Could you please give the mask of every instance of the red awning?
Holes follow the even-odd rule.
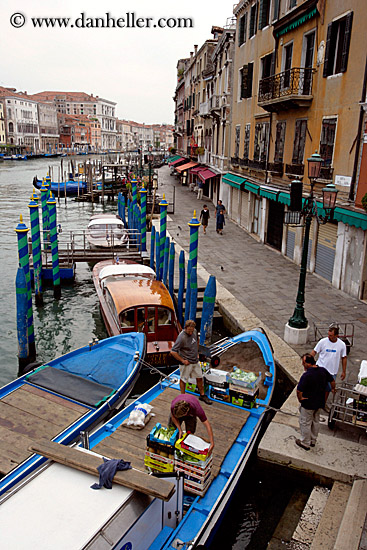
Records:
[[[216,175],[215,173],[208,169],[201,171],[198,174],[199,178],[204,182],[208,179],[215,177]]]
[[[180,158],[171,163],[169,163],[169,167],[170,166],[176,165],[176,164],[186,160],[184,157],[180,157]]]
[[[192,161],[184,164],[183,164],[176,168],[176,169],[178,172],[182,172],[182,171],[186,170],[195,166],[199,163],[195,162]]]
[[[190,171],[193,175],[194,172],[196,174],[207,169],[205,166],[196,166],[196,167],[191,169]]]

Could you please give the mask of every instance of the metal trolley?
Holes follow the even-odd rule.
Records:
[[[348,425],[351,425],[367,430],[367,392],[360,392],[355,389],[355,384],[344,383],[337,387],[336,392],[333,397],[333,401],[330,410],[328,420],[328,427],[333,430],[337,422]]]

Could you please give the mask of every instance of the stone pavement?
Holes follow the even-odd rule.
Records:
[[[294,310],[299,278],[299,267],[272,248],[257,241],[244,230],[227,218],[223,236],[215,232],[214,204],[209,199],[197,200],[196,195],[180,184],[178,178],[170,176],[170,167],[164,166],[159,171],[159,194],[165,193],[167,200],[171,202],[175,188],[175,213],[168,222],[167,229],[178,244],[188,251],[189,245],[189,223],[196,209],[198,217],[204,203],[208,204],[211,215],[206,236],[200,229],[198,261],[209,273],[215,275],[217,279],[224,287],[277,335],[283,339],[285,325]],[[332,287],[330,283],[313,274],[307,273],[305,300],[305,310],[310,326],[308,343],[303,346],[291,346],[299,355],[310,350],[315,346],[314,325],[326,327],[333,321],[340,323],[353,323],[355,328],[354,343],[348,358],[347,376],[346,381],[355,383],[362,358],[367,360],[367,304],[355,299]]]

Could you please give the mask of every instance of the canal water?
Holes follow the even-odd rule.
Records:
[[[21,214],[25,223],[30,227],[28,203],[33,190],[32,181],[34,176],[45,177],[50,167],[57,174],[61,159],[37,159],[25,161],[5,161],[0,163],[0,258],[1,272],[0,295],[0,386],[14,379],[18,372],[15,299],[15,279],[18,266],[16,228]],[[253,459],[244,475],[224,521],[217,533],[213,548],[240,550],[245,549],[264,550],[294,490],[299,488],[299,479],[274,475],[273,471]],[[46,362],[71,350],[87,344],[94,337],[101,339],[108,337],[102,321],[89,265],[81,262],[77,265],[75,285],[63,287],[60,301],[54,301],[52,288],[45,289],[43,308],[34,308],[35,335],[38,361]],[[85,229],[91,213],[116,210],[116,205],[107,202],[103,205],[78,202],[71,199],[61,199],[57,209],[58,222],[64,231]],[[277,387],[276,406],[280,405],[290,389],[284,379]],[[146,389],[148,373],[133,392],[138,395]],[[85,157],[76,157],[74,162],[83,162]],[[306,483],[305,492],[310,491]]]

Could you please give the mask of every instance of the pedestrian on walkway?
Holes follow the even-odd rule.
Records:
[[[198,187],[197,200],[201,200],[203,197],[204,182],[203,182],[200,180],[198,180]]]
[[[214,447],[214,440],[212,428],[202,407],[198,400],[195,396],[187,394],[181,394],[174,398],[171,404],[171,411],[169,421],[169,426],[173,425],[179,429],[179,438],[182,438],[182,422],[185,422],[185,426],[186,432],[194,434],[197,426],[197,417],[203,424],[207,431],[210,444],[208,452],[210,454]]]
[[[224,215],[226,212],[225,206],[223,205],[221,200],[218,200],[218,202],[215,210],[216,216],[216,229],[217,233],[222,234],[223,234],[223,228],[225,224],[225,220]]]
[[[346,375],[347,359],[347,351],[345,343],[338,337],[339,333],[339,328],[337,324],[334,323],[329,326],[328,332],[328,336],[320,340],[310,354],[314,357],[318,354],[317,364],[321,367],[323,367],[332,375],[334,380],[335,380],[339,370],[340,360],[342,361],[342,369],[341,380],[344,380]],[[328,384],[327,389],[326,401],[331,390],[331,386]]]
[[[199,399],[209,405],[213,402],[204,394],[204,388],[202,370],[199,362],[198,343],[198,338],[195,321],[191,320],[187,320],[184,328],[178,336],[174,345],[173,345],[170,353],[180,364],[180,386],[181,394],[185,394],[186,386],[189,378],[196,378],[198,388],[200,395]]]
[[[210,213],[208,209],[206,204],[204,204],[202,211],[201,209],[200,217],[201,223],[203,227],[203,231],[205,235],[208,224],[208,222],[210,217]]]
[[[297,397],[300,404],[300,413],[299,422],[301,435],[300,439],[296,439],[296,444],[301,448],[308,451],[310,448],[315,446],[320,426],[320,412],[325,406],[325,395],[327,383],[330,383],[333,392],[335,392],[335,381],[330,373],[323,367],[318,366],[315,361],[313,355],[307,353],[302,356],[302,363],[305,371],[301,377],[297,387]]]

